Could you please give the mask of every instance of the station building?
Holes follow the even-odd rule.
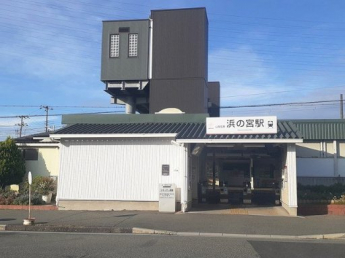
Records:
[[[160,210],[160,185],[173,185],[176,201],[176,210],[189,211],[196,205],[201,203],[233,205],[282,205],[290,215],[297,216],[297,179],[307,181],[314,177],[328,177],[338,181],[345,177],[345,146],[345,121],[283,121],[273,117],[220,117],[220,83],[208,81],[208,21],[205,7],[191,9],[165,10],[152,11],[149,19],[124,21],[103,21],[101,79],[114,104],[125,105],[127,114],[117,115],[64,115],[62,121],[65,127],[40,139],[38,135],[32,138],[39,148],[58,147],[59,172],[57,197],[59,209],[84,210]],[[22,149],[35,148],[29,145],[31,139],[25,138],[20,143]],[[323,134],[318,132],[332,127]]]

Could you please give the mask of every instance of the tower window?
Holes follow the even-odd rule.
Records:
[[[129,34],[129,57],[137,57],[138,55],[138,34]]]
[[[110,56],[111,58],[118,57],[119,57],[120,39],[120,35],[118,34],[112,34],[114,35],[110,35]]]

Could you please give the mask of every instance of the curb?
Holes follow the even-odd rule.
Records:
[[[265,238],[276,239],[298,239],[302,240],[311,239],[336,239],[345,238],[345,233],[326,234],[306,235],[295,236],[287,235],[271,235],[249,234],[240,234],[218,233],[196,232],[179,232],[159,230],[150,229],[142,228],[133,228],[132,231],[133,234],[157,234],[166,235],[189,236],[212,237],[217,237],[240,238],[250,238],[261,239]]]
[[[133,227],[132,229],[132,233],[135,234],[152,234],[169,235],[176,235],[176,232],[173,231],[159,230],[150,229],[142,228]]]
[[[57,225],[31,225],[27,226],[21,225],[13,225],[9,224],[11,225],[5,225],[4,230],[7,231],[24,231],[45,232],[68,232],[89,233],[132,233],[132,228],[128,228],[106,227],[99,227],[87,226]]]
[[[297,240],[326,239],[340,239],[344,238],[345,240],[345,233],[326,234],[312,235],[290,236],[292,235],[271,235],[249,234],[240,234],[218,233],[214,233],[192,232],[176,232],[176,235],[181,236],[191,236],[212,237],[217,237],[238,238],[242,238],[263,239],[285,239],[289,240],[293,239]]]
[[[298,240],[335,239],[345,239],[345,233],[324,234],[306,235],[295,236],[291,235],[271,235],[249,234],[242,234],[220,233],[196,232],[179,232],[163,230],[159,230],[143,228],[139,228],[135,227],[131,228],[105,227],[84,226],[62,225],[49,225],[39,224],[26,226],[17,224],[11,224],[7,225],[0,225],[0,231],[15,231],[48,232],[63,232],[86,233],[123,233],[149,235],[173,235],[178,236],[193,237],[197,236],[202,237],[215,237],[238,238],[265,239]]]

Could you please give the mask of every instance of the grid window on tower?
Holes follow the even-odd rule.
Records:
[[[129,57],[136,57],[138,54],[138,34],[129,34]]]
[[[119,47],[120,39],[120,35],[118,34],[114,34],[110,36],[110,56],[111,58],[118,57],[119,57],[119,51],[120,45]]]

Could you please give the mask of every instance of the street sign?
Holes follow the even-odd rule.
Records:
[[[28,182],[30,186],[32,183],[32,175],[30,171],[28,173]]]

